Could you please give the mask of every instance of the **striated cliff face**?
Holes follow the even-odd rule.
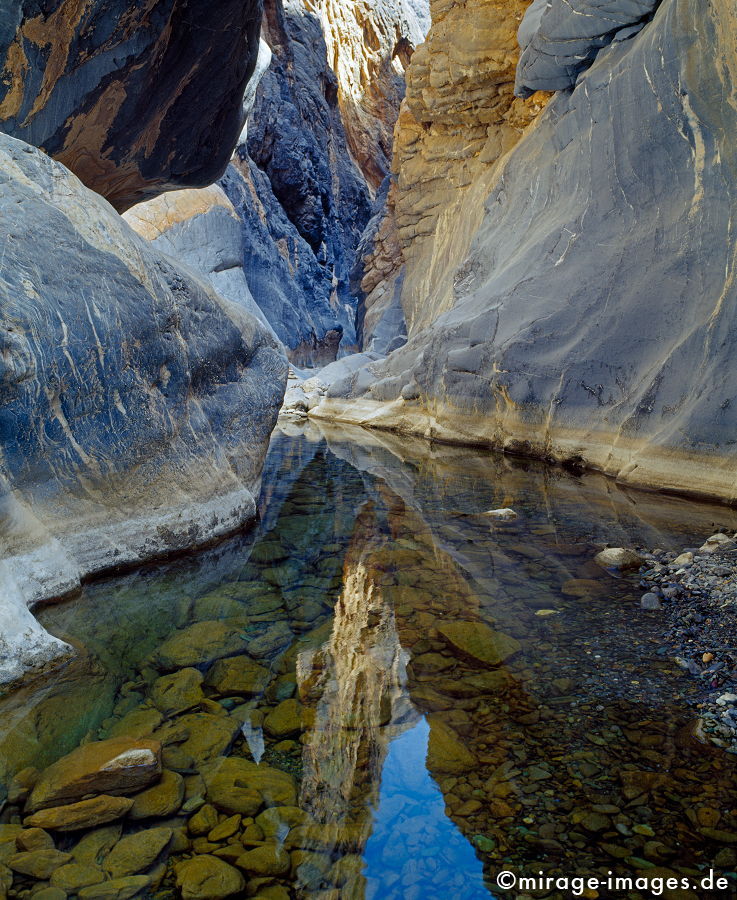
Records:
[[[224,0],[214,16],[210,0],[137,0],[127,3],[98,0],[53,0],[43,4],[30,0],[4,4],[0,32],[0,130],[39,147],[63,163],[87,185],[121,209],[175,187],[208,185],[223,173],[244,123],[243,96],[256,62],[263,0]]]
[[[516,147],[483,175],[469,173],[472,192],[483,198],[457,238],[437,243],[453,207],[445,201],[429,215],[437,221],[425,294],[406,286],[401,298],[410,324],[410,342],[387,360],[338,383],[317,413],[447,440],[486,444],[555,459],[582,461],[632,484],[735,500],[733,433],[737,425],[730,359],[734,351],[734,256],[735,110],[731,99],[735,81],[734,12],[726,0],[716,0],[706,9],[694,0],[662,0],[651,20],[652,4],[639,3],[641,16],[633,23],[632,4],[588,4],[589,34],[575,36],[581,4],[551,4],[537,20],[532,12],[522,31],[527,53],[519,74],[521,94],[535,87],[558,88],[561,73],[574,78],[567,59],[554,60],[551,77],[532,75],[550,70],[549,43],[553,34],[577,38],[591,67],[579,73],[574,89],[559,92]],[[400,235],[420,234],[406,250],[409,265],[424,230],[422,207],[413,223],[400,217]],[[413,174],[410,160],[399,174],[406,184]],[[481,21],[495,17],[499,5],[490,3]],[[421,67],[424,54],[419,50],[412,65]]]
[[[60,164],[23,142],[0,134],[0,220],[2,224],[2,268],[0,272],[0,500],[3,509],[0,548],[0,683],[14,680],[27,669],[55,659],[66,648],[47,636],[27,612],[27,605],[72,591],[85,576],[205,543],[253,518],[263,458],[285,388],[287,361],[270,331],[242,305],[226,299],[188,269],[179,268],[136,235],[104,200],[86,188]]]
[[[422,10],[422,1],[410,6],[406,0],[386,0],[379,4],[294,0],[268,0],[263,33],[274,57],[260,84],[248,130],[222,183],[244,224],[244,268],[252,293],[297,365],[323,365],[356,348],[355,317],[357,299],[350,277],[356,249],[372,213],[373,191],[387,171],[392,132],[404,89],[403,65],[424,33],[415,9]]]
[[[432,0],[432,26],[426,43],[418,49],[407,72],[406,96],[395,131],[393,169],[395,174],[386,213],[373,246],[362,258],[363,348],[387,349],[381,336],[395,319],[400,300],[409,327],[417,329],[453,305],[453,261],[463,257],[482,218],[488,182],[498,157],[511,148],[547,101],[548,94],[538,93],[525,102],[514,97],[515,70],[519,56],[517,32],[529,0],[469,0],[463,3]]]

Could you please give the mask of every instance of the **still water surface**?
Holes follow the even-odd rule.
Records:
[[[662,645],[666,614],[641,612],[635,579],[614,579],[591,561],[605,543],[678,549],[702,539],[717,523],[736,525],[722,509],[624,492],[608,481],[474,451],[312,426],[277,432],[266,464],[258,527],[207,552],[88,586],[79,599],[41,611],[44,626],[81,648],[79,659],[47,684],[35,685],[0,703],[0,785],[28,765],[42,769],[86,741],[124,735],[161,740],[165,768],[182,776],[185,796],[162,816],[122,822],[122,835],[163,825],[175,836],[159,858],[142,869],[152,877],[142,896],[177,897],[176,868],[187,857],[218,857],[244,873],[242,896],[423,900],[525,896],[530,892],[497,888],[498,872],[600,876],[610,873],[698,878],[711,867],[733,878],[737,854],[737,782],[733,757],[697,741],[692,734],[697,712],[693,686]],[[256,762],[265,784],[273,768],[290,775],[292,787],[269,815],[220,798],[213,811],[212,771],[224,756]],[[240,855],[262,848],[278,862],[249,868]],[[517,520],[497,523],[482,513],[504,506],[516,510]],[[57,847],[73,851],[81,833],[57,834]],[[643,890],[612,892],[602,887],[598,896],[649,897]],[[12,889],[21,895],[37,882],[17,874]],[[664,894],[682,898],[718,895],[698,889]],[[20,808],[6,804],[1,821],[16,822]],[[227,819],[234,830],[224,838],[212,830]],[[570,896],[557,888],[534,896]]]

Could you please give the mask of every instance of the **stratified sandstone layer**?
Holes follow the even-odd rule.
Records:
[[[27,605],[74,590],[85,576],[202,544],[241,525],[253,516],[265,450],[285,388],[287,364],[281,348],[266,328],[241,305],[223,298],[190,271],[180,271],[131,230],[106,202],[86,188],[65,168],[31,146],[4,135],[0,137],[0,218],[3,222],[0,279],[0,498],[3,513],[0,534],[0,682],[12,681],[33,665],[42,665],[65,651],[27,614]]]
[[[736,499],[734,434],[737,427],[737,381],[731,361],[735,352],[734,220],[737,167],[733,138],[737,125],[733,95],[737,72],[735,13],[728,0],[716,0],[706,8],[696,0],[663,0],[653,19],[633,35],[602,50],[571,92],[558,93],[541,117],[488,180],[473,183],[485,198],[470,252],[457,253],[451,244],[434,261],[453,290],[440,295],[428,291],[428,307],[406,306],[411,332],[407,346],[332,388],[332,397],[314,412],[320,415],[422,434],[437,439],[505,447],[511,451],[585,463],[635,485],[732,500]]]
[[[176,187],[205,187],[223,173],[244,124],[243,96],[257,59],[263,0],[222,0],[214,13],[211,0],[136,0],[124,3],[117,0],[53,0],[43,4],[28,0],[3,5],[0,33],[0,130],[41,148],[72,170],[84,183],[121,209]]]

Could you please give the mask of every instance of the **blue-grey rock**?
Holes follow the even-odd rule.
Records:
[[[243,97],[257,61],[263,0],[220,0],[215,9],[210,0],[93,0],[81,4],[76,0],[4,0],[0,4],[0,130],[42,149],[62,162],[86,184],[122,210],[171,188],[207,186],[223,173],[244,124]]]
[[[485,215],[466,258],[446,260],[456,273],[451,309],[425,317],[429,323],[383,363],[372,363],[352,377],[350,387],[333,385],[316,414],[459,442],[482,444],[601,469],[626,484],[735,500],[737,378],[732,361],[737,351],[737,292],[734,275],[737,157],[732,137],[737,130],[737,112],[731,98],[737,78],[732,6],[725,0],[704,5],[696,0],[663,0],[652,21],[631,39],[602,49],[571,92],[558,92],[541,117],[500,164],[489,184]],[[419,388],[418,400],[402,400],[402,388],[415,381]],[[471,348],[478,357],[474,366],[456,352]]]
[[[518,37],[522,52],[518,65],[515,92],[518,96],[527,97],[539,90],[550,91],[565,90],[573,87],[579,74],[590,66],[599,51],[614,40],[621,41],[632,37],[649,21],[661,0],[535,0],[528,9],[518,31]]]
[[[190,271],[178,271],[168,259],[135,234],[105,201],[87,189],[59,163],[21,141],[0,134],[0,504],[3,513],[0,531],[0,682],[12,681],[31,666],[46,663],[65,649],[45,635],[26,612],[29,605],[72,591],[84,577],[205,543],[242,525],[255,514],[255,498],[266,448],[285,389],[287,364],[281,347],[263,325],[242,306],[222,297]]]

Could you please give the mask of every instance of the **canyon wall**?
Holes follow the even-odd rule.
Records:
[[[429,213],[435,232],[426,238],[421,208],[416,223],[398,217],[410,271],[412,255],[432,241],[433,251],[414,288],[408,275],[401,299],[410,327],[410,341],[388,358],[334,384],[327,400],[311,414],[420,434],[444,441],[473,443],[597,468],[629,484],[731,500],[736,499],[733,434],[736,426],[735,381],[730,363],[735,343],[734,233],[735,134],[736,16],[727,0],[716,0],[706,8],[695,0],[602,4],[582,1],[534,5],[521,31],[526,53],[518,74],[518,93],[565,85],[515,147],[480,175],[468,169],[471,211],[465,223],[453,214],[454,201],[439,200],[439,209]],[[429,41],[411,63],[408,95],[412,96],[413,68],[434,55],[435,23]],[[574,68],[564,52],[546,52],[561,37],[578,50]],[[399,182],[433,175],[424,163],[414,178],[411,161],[403,163]],[[479,13],[479,31],[490,17],[493,23],[500,6],[490,2]],[[585,14],[587,33],[579,32]]]
[[[43,4],[30,0],[4,4],[0,29],[0,130],[40,148],[63,163],[86,184],[121,210],[171,188],[207,186],[223,173],[244,123],[243,98],[257,59],[263,0],[223,0],[214,15],[210,0],[135,0],[128,2],[53,0]]]
[[[263,33],[274,57],[261,82],[249,124],[222,184],[244,224],[244,268],[250,289],[296,365],[323,365],[356,348],[355,317],[357,298],[350,277],[357,245],[371,216],[375,190],[388,172],[392,133],[404,91],[404,65],[424,35],[423,2],[384,0],[380,3],[292,0],[267,0]]]
[[[271,332],[241,304],[226,299],[188,270],[179,268],[136,235],[104,200],[86,188],[60,164],[23,142],[0,134],[0,219],[3,225],[0,279],[0,497],[3,513],[0,534],[0,683],[19,677],[26,668],[49,661],[64,650],[27,615],[26,606],[72,591],[84,577],[206,543],[253,518],[263,459],[286,385],[286,358]]]

